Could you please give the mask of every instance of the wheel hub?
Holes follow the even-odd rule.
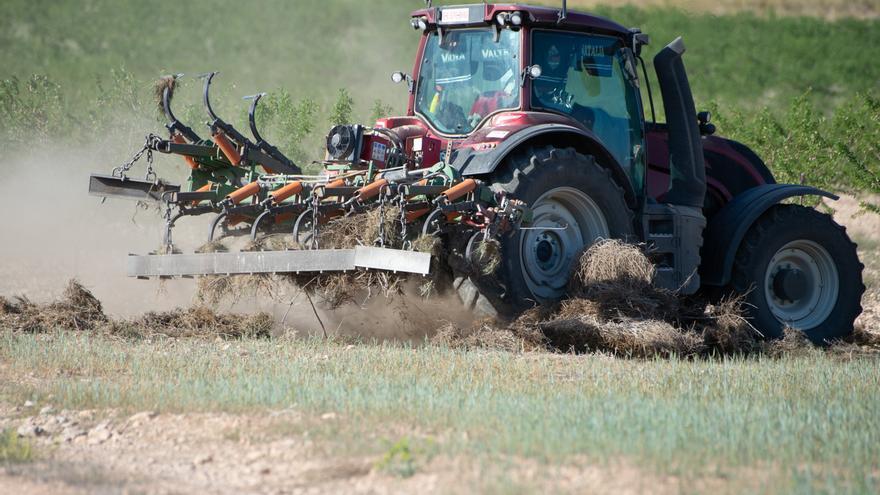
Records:
[[[773,291],[782,301],[791,302],[797,301],[805,297],[809,292],[806,286],[807,278],[802,270],[795,268],[784,268],[779,270],[773,278]]]
[[[545,270],[551,270],[553,265],[559,261],[561,257],[560,241],[558,236],[552,232],[545,232],[536,238],[537,245],[535,249],[537,259],[541,268]]]
[[[550,190],[543,194],[532,206],[534,217],[529,230],[523,230],[520,247],[523,274],[527,285],[536,299],[552,300],[563,296],[568,279],[571,265],[586,245],[610,236],[608,227],[604,215],[594,201],[578,189],[567,187],[558,187]]]
[[[789,243],[778,250],[767,266],[764,283],[767,304],[773,315],[784,324],[796,329],[807,330],[814,328],[826,320],[835,307],[839,292],[839,282],[837,268],[829,253],[817,243],[807,240],[797,240]]]

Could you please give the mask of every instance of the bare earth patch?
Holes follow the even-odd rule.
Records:
[[[451,493],[482,490],[502,486],[571,493],[603,491],[618,493],[675,493],[681,491],[683,480],[673,476],[657,476],[624,461],[596,464],[580,458],[561,465],[547,466],[533,460],[511,458],[490,466],[462,456],[419,456],[417,469],[407,472],[395,464],[407,462],[393,456],[347,452],[345,447],[315,432],[333,424],[357,421],[334,413],[309,418],[293,410],[243,415],[217,413],[157,414],[148,411],[126,416],[112,411],[46,412],[23,418],[11,418],[22,410],[5,406],[0,424],[18,426],[45,454],[33,464],[0,468],[0,492],[21,494],[140,493]],[[699,485],[717,487],[720,480],[703,479]],[[71,428],[79,432],[71,437]]]

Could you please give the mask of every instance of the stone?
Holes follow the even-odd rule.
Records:
[[[76,425],[72,425],[67,427],[61,432],[60,437],[61,441],[68,443],[72,442],[78,438],[86,436],[87,432],[83,428]]]
[[[36,437],[45,435],[46,433],[45,429],[31,421],[30,421],[20,426],[17,430],[18,437]]]
[[[113,434],[108,421],[105,421],[100,423],[88,433],[87,440],[89,444],[94,445],[102,444],[111,438]]]

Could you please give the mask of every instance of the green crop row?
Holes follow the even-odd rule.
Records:
[[[329,435],[343,446],[341,451],[391,452],[379,462],[380,468],[411,473],[418,444],[383,446],[373,433],[385,430],[423,432],[435,437],[438,454],[467,456],[469,463],[490,462],[513,457],[555,464],[584,458],[601,463],[624,459],[662,476],[679,476],[688,481],[716,475],[732,484],[731,493],[877,493],[878,467],[880,361],[868,358],[842,362],[816,351],[806,356],[775,360],[738,358],[712,361],[610,359],[600,356],[521,355],[490,352],[460,352],[441,347],[392,344],[352,346],[312,339],[230,341],[226,346],[192,340],[121,341],[83,334],[59,334],[46,337],[0,331],[0,356],[10,377],[33,375],[39,379],[0,382],[0,393],[12,403],[53,401],[56,408],[175,412],[227,411],[237,413],[293,408],[298,413],[317,416],[332,410],[351,426],[334,429]],[[704,485],[687,485],[689,492],[712,491]]]

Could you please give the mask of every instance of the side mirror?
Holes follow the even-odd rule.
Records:
[[[713,135],[716,131],[716,126],[711,123],[711,116],[710,112],[706,111],[702,111],[697,114],[697,118],[699,125],[700,135]]]
[[[402,71],[398,71],[391,74],[391,79],[396,85],[405,81],[407,83],[408,91],[412,94],[414,87],[414,81],[412,77]]]
[[[542,73],[542,69],[540,65],[535,64],[524,68],[524,69],[521,75],[521,79],[520,83],[521,87],[525,85],[526,78],[533,80],[541,77]]]

